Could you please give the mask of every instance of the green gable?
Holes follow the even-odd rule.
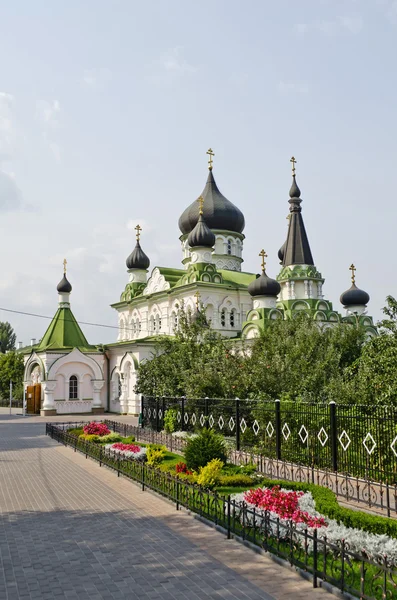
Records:
[[[91,346],[86,339],[70,308],[58,308],[58,309],[42,339],[40,343],[35,349],[38,352],[49,350],[60,350],[78,348],[83,351],[89,351],[96,350],[96,346]]]

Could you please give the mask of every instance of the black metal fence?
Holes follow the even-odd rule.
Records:
[[[61,443],[68,445],[99,462],[99,466],[104,465],[116,471],[118,476],[122,475],[140,484],[143,491],[147,488],[158,493],[175,503],[177,509],[184,507],[223,528],[229,540],[233,535],[242,538],[287,561],[312,576],[313,587],[318,587],[319,579],[364,600],[378,600],[395,597],[397,592],[397,572],[386,556],[375,562],[364,554],[357,554],[351,551],[343,539],[338,543],[330,543],[327,538],[318,536],[315,528],[311,533],[306,529],[300,531],[292,521],[281,522],[279,518],[275,519],[268,512],[260,513],[243,503],[239,504],[229,496],[222,496],[181,480],[169,474],[106,449],[100,445],[88,442],[68,433],[67,429],[76,423],[55,424],[47,423],[46,434]]]
[[[363,406],[328,404],[315,404],[274,401],[209,399],[164,398],[142,397],[142,426],[159,431],[164,428],[164,416],[169,409],[173,412],[177,429],[195,432],[206,426],[216,430],[231,440],[237,450],[246,450],[274,459],[333,471],[384,482],[397,483],[397,409],[389,406]]]

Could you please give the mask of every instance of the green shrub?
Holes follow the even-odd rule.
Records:
[[[79,439],[90,442],[94,442],[95,443],[101,441],[101,439],[98,435],[94,434],[81,434],[80,436],[79,434]]]
[[[177,419],[177,415],[178,411],[175,409],[171,408],[166,410],[164,417],[164,428],[167,433],[172,433],[176,431],[178,422]]]
[[[189,483],[195,483],[196,479],[196,475],[192,474],[191,475],[186,473],[174,473],[174,474],[176,477],[184,482]]]
[[[120,439],[124,442],[122,443],[130,444],[134,442],[135,442],[135,436],[131,435],[130,436],[124,437],[123,437]],[[147,444],[143,444],[139,443],[139,445],[144,446]]]
[[[201,467],[203,467],[209,463],[212,459],[218,459],[224,463],[227,457],[225,446],[222,436],[221,436],[210,429],[203,428],[197,436],[187,441],[184,454],[186,463],[189,469],[197,471]]]
[[[119,433],[113,432],[111,433],[100,437],[98,441],[102,443],[113,443],[120,442],[124,439],[122,437]]]
[[[218,459],[212,459],[206,466],[200,467],[200,472],[196,477],[196,481],[198,485],[206,489],[212,489],[219,484],[221,475],[221,471],[224,463]]]
[[[370,533],[381,534],[387,535],[393,538],[397,538],[397,521],[389,518],[378,516],[347,508],[341,507],[338,503],[336,495],[328,488],[311,484],[292,482],[281,480],[275,480],[264,478],[261,484],[264,487],[272,487],[279,484],[283,489],[309,491],[312,493],[315,502],[316,510],[323,515],[335,520],[339,523],[343,523],[345,526],[364,530]]]
[[[219,485],[223,487],[240,487],[251,486],[256,482],[252,478],[247,475],[241,474],[237,474],[235,475],[221,475],[219,481]]]
[[[252,463],[250,463],[246,465],[240,467],[240,473],[245,475],[249,475],[250,476],[255,474],[257,470],[257,466]]]
[[[147,448],[147,453],[146,455],[148,464],[155,467],[159,466],[164,459],[166,451],[165,447],[158,444],[150,444]]]
[[[82,427],[80,428],[71,428],[67,430],[67,434],[68,432],[69,434],[79,436],[83,434],[83,429]]]

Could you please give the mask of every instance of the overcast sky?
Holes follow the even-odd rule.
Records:
[[[262,246],[268,252],[268,273],[275,277],[280,269],[276,253],[286,238],[291,155],[297,158],[297,180],[302,192],[303,214],[316,266],[325,278],[324,294],[340,311],[339,296],[350,284],[349,264],[357,264],[357,285],[370,293],[369,313],[378,319],[387,294],[397,295],[395,260],[397,132],[397,2],[393,0],[246,0],[145,0],[53,0],[1,0],[0,39],[1,64],[0,91],[0,307],[52,316],[57,308],[56,286],[62,275],[62,260],[66,255],[69,265],[68,276],[73,286],[72,307],[77,319],[117,326],[117,313],[108,305],[118,300],[128,278],[124,261],[134,246],[133,226],[138,222],[143,226],[142,246],[154,265],[181,267],[178,217],[203,189],[207,175],[206,150],[211,146],[215,151],[214,174],[221,192],[244,211],[246,221],[243,269],[258,272]],[[36,318],[12,315],[0,310],[0,320],[9,320],[23,343],[42,336],[48,323]],[[91,343],[115,341],[118,332],[84,325],[83,330]]]

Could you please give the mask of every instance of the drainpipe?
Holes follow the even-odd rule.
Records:
[[[107,412],[110,412],[110,361],[108,353],[106,348],[104,348],[104,355],[106,359],[107,369],[107,385],[106,404],[106,408]]]

